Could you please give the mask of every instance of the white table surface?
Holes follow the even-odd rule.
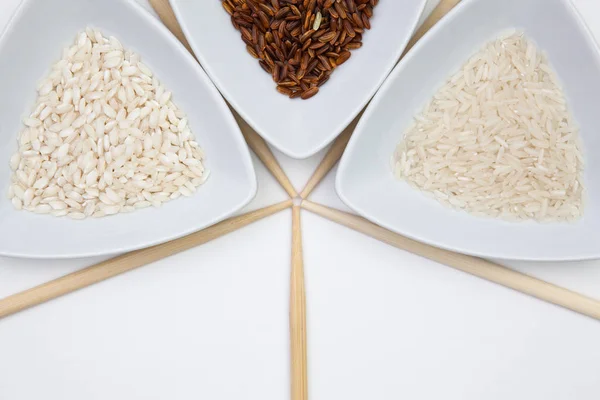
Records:
[[[0,400],[59,399],[63,400],[138,399],[282,400],[289,398],[288,301],[291,213],[286,211],[205,245],[0,321]],[[309,378],[311,400],[457,399],[597,400],[600,396],[600,323],[401,251],[305,212],[302,219],[308,304]],[[97,259],[62,261],[28,261],[0,257],[0,298],[93,264]],[[510,263],[510,267],[573,290],[600,299],[600,262],[576,263]],[[259,195],[247,209],[260,207],[285,199],[285,194],[258,161]],[[298,190],[302,187],[324,153],[300,162],[275,153]],[[574,0],[596,36],[600,39],[600,4],[595,0]],[[346,210],[334,193],[332,173],[310,199]],[[20,0],[1,0],[0,5],[0,28],[4,26]]]

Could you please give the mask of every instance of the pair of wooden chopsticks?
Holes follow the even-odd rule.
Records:
[[[478,277],[573,311],[600,320],[600,301],[585,296],[551,284],[483,259],[437,248],[405,237],[378,226],[360,217],[304,200],[301,204],[303,208],[332,221],[357,231],[398,248]]]
[[[124,254],[27,290],[13,295],[0,300],[0,319],[7,316],[94,284],[140,267],[201,245],[215,239],[242,228],[292,206],[292,201],[288,200],[250,213],[229,219],[203,230],[175,240],[148,248],[139,250]]]

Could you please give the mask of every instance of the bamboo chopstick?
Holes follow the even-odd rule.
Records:
[[[240,117],[234,109],[230,106],[232,112],[248,145],[255,153],[288,194],[292,198],[297,196],[297,193],[293,186],[265,141]],[[181,28],[172,9],[168,0],[150,0],[151,5],[165,25],[189,51],[195,57],[194,53]]]
[[[419,28],[416,30],[403,53],[402,57],[409,51],[410,51],[415,44],[436,24],[458,4],[462,0],[441,0]]]
[[[303,262],[301,230],[300,221],[300,206],[293,206],[292,211],[292,258],[290,292],[290,324],[291,358],[291,400],[308,400],[307,370],[306,319],[306,305]]]
[[[304,200],[302,204],[303,208],[316,214],[398,248],[426,258],[489,281],[590,317],[600,321],[600,301],[585,296],[540,280],[486,260],[441,249],[413,240],[378,226],[363,218]]]
[[[148,248],[135,251],[122,255],[59,278],[22,292],[10,296],[0,300],[0,319],[7,316],[75,291],[137,268],[198,246],[237,230],[261,219],[274,214],[291,206],[293,201],[290,200],[236,217],[231,218],[203,230],[175,240]]]
[[[239,115],[231,108],[233,114],[240,127],[242,133],[246,141],[250,147],[263,163],[291,198],[298,196],[296,191],[289,179],[275,158],[271,150],[265,140],[256,133]]]
[[[362,112],[336,139],[324,157],[300,194],[301,199],[306,199],[315,188],[329,172],[341,157],[359,120],[362,115]]]
[[[343,132],[335,141],[324,157],[320,164],[306,186],[301,192],[300,197],[306,199],[316,187],[330,171],[342,156],[359,119],[362,114],[359,115]],[[423,35],[427,32],[453,8],[461,1],[459,0],[441,0],[421,26],[415,33],[409,42],[401,58],[410,50]]]
[[[182,30],[180,25],[177,20],[173,10],[170,5],[169,0],[149,0],[150,4],[157,14],[162,22],[185,47],[195,57],[194,53]]]

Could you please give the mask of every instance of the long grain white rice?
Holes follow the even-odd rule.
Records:
[[[393,157],[395,175],[446,205],[478,215],[514,220],[534,219],[540,221],[557,221],[574,220],[582,216],[584,192],[582,176],[583,164],[578,128],[567,107],[567,102],[556,77],[545,56],[523,33],[514,32],[489,43],[475,55],[438,91],[406,132]]]
[[[123,48],[115,37],[106,38],[97,30],[88,28],[77,36],[75,44],[64,50],[62,59],[56,63],[48,76],[38,85],[38,99],[31,115],[23,119],[24,128],[18,138],[19,150],[10,158],[10,166],[13,171],[12,180],[8,193],[14,207],[37,213],[81,219],[109,215],[141,209],[153,205],[158,206],[182,194],[191,195],[209,176],[203,165],[204,154],[190,130],[186,116],[173,102],[171,92],[165,89],[147,66],[141,63],[138,55]]]

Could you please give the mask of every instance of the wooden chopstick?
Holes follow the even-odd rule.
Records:
[[[297,192],[284,172],[279,163],[265,141],[242,119],[234,109],[230,106],[232,112],[247,143],[292,199],[297,196]],[[188,50],[195,57],[194,53],[181,28],[172,9],[168,0],[150,0],[151,5],[165,25]]]
[[[302,199],[306,199],[340,159],[362,114],[361,112],[352,122],[333,143],[304,188],[299,195]]]
[[[301,192],[300,197],[304,199],[308,198],[311,193],[314,189],[332,169],[342,156],[361,115],[361,113],[343,132],[334,142],[305,187]],[[459,0],[441,0],[439,3],[415,33],[409,42],[401,58],[414,46],[419,39],[426,33],[453,8],[461,1]]]
[[[420,27],[416,30],[403,53],[402,58],[409,51],[410,51],[419,40],[435,25],[458,4],[462,0],[441,0]]]
[[[308,395],[307,373],[306,316],[306,305],[303,262],[301,229],[300,220],[300,206],[293,206],[292,211],[292,257],[290,289],[290,330],[291,352],[291,400],[308,400]]]
[[[398,248],[478,277],[539,299],[565,308],[595,319],[600,320],[600,301],[588,297],[554,285],[483,259],[437,248],[405,237],[378,226],[363,218],[311,202],[305,200],[301,203],[303,208],[316,214]]]
[[[150,4],[157,14],[163,23],[173,34],[186,48],[191,54],[195,56],[193,51],[180,25],[177,20],[173,10],[170,5],[169,0],[149,0]]]
[[[287,176],[277,161],[268,145],[264,139],[258,135],[234,109],[230,107],[233,114],[240,127],[240,129],[245,139],[249,146],[279,183],[291,198],[297,197],[298,195],[295,189]]]
[[[237,230],[259,220],[290,207],[292,203],[291,199],[283,202],[236,217],[231,218],[203,230],[175,240],[148,248],[131,252],[94,265],[0,300],[0,319],[7,316],[75,291],[137,268],[198,246]]]

